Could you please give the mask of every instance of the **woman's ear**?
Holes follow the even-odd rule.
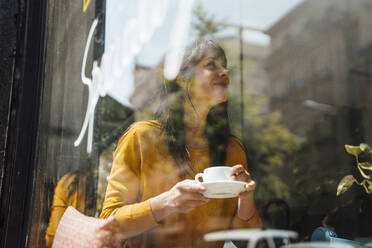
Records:
[[[185,90],[187,86],[187,83],[188,79],[184,77],[184,75],[182,74],[180,75],[178,75],[176,79],[176,84],[183,90]]]

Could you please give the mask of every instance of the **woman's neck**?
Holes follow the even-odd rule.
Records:
[[[204,135],[204,128],[206,123],[206,119],[210,108],[197,106],[193,106],[188,100],[185,100],[184,110],[185,130],[186,146],[190,148],[204,148],[208,147],[208,142]]]

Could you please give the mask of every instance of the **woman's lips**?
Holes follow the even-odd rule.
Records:
[[[229,81],[220,81],[222,82],[218,82],[213,85],[217,85],[216,86],[228,87],[229,83]]]

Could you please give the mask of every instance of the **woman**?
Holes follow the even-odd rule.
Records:
[[[246,169],[246,159],[243,144],[237,139],[230,136],[227,114],[227,88],[229,84],[229,72],[226,68],[226,59],[224,51],[212,41],[201,39],[187,50],[178,77],[173,81],[166,83],[165,87],[169,96],[167,107],[156,121],[137,122],[128,129],[121,139],[115,152],[113,166],[108,181],[108,186],[101,216],[104,218],[113,215],[120,224],[121,231],[128,238],[125,243],[125,247],[217,247],[222,247],[221,244],[203,242],[203,235],[209,232],[234,228],[260,228],[262,224],[254,203],[254,193],[255,185]],[[228,199],[207,199],[202,194],[206,189],[200,184],[193,180],[194,176],[208,167],[217,165],[233,166],[232,179],[247,182],[245,190],[238,198]]]
[[[47,247],[52,247],[54,236],[59,222],[67,208],[67,207],[72,206],[82,213],[84,213],[86,208],[85,204],[86,202],[86,181],[87,175],[82,173],[79,171],[74,171],[76,172],[65,174],[58,182],[54,194],[53,199],[53,203],[51,209],[51,213],[48,226],[46,233],[46,243]]]

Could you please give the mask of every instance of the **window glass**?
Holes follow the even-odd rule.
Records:
[[[69,205],[84,214],[99,219],[114,215],[116,220],[127,226],[126,234],[121,238],[135,247],[157,246],[174,243],[174,247],[208,247],[201,237],[208,232],[246,227],[262,227],[256,223],[236,225],[238,197],[216,199],[188,213],[174,214],[157,220],[154,202],[145,202],[165,192],[175,195],[173,186],[184,179],[192,179],[207,166],[243,164],[256,184],[254,195],[256,208],[264,229],[292,230],[298,234],[297,242],[312,241],[312,236],[319,227],[327,228],[341,238],[359,242],[372,242],[372,178],[372,130],[372,64],[371,60],[372,38],[372,6],[369,0],[293,0],[265,1],[261,0],[129,1],[110,0],[102,3],[87,1],[72,3],[48,2],[45,77],[37,150],[37,167],[33,186],[31,223],[28,240],[29,247],[50,247],[60,219]],[[218,49],[195,50],[192,57],[186,48],[200,38],[212,41],[224,50],[225,58]],[[228,118],[226,123],[203,113],[215,106],[215,112],[227,110]],[[211,132],[197,125],[208,123],[220,127]],[[131,210],[130,215],[116,213],[117,209],[123,212]],[[184,54],[189,55],[190,61],[182,60]],[[274,241],[286,245],[286,240]],[[127,204],[132,208],[124,210]]]

